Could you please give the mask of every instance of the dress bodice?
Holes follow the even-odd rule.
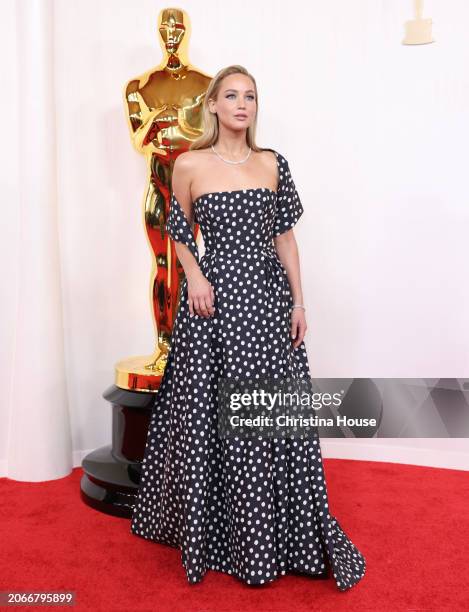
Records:
[[[278,187],[276,191],[263,187],[226,191],[211,192],[198,197],[194,202],[194,220],[199,224],[204,241],[206,253],[216,252],[219,256],[255,256],[259,253],[274,255],[273,238],[292,228],[303,214],[304,210],[291,175],[287,160],[279,153],[274,151],[277,160],[278,174]],[[170,210],[166,228],[171,238],[188,246],[194,256],[199,261],[199,254],[193,231],[181,206],[173,193],[171,197]]]
[[[272,245],[272,237],[277,195],[274,191],[264,188],[254,188],[249,190],[225,191],[210,193],[200,197],[194,202],[195,221],[199,224],[204,239],[205,253],[216,251],[218,255],[247,256],[255,251],[269,250]]]

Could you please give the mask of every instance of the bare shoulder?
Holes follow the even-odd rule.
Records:
[[[207,149],[201,149],[199,150],[189,150],[179,154],[174,163],[172,175],[172,180],[173,190],[178,198],[188,205],[192,200],[191,193],[193,178],[203,172],[206,167],[208,156]]]
[[[179,155],[176,160],[175,165],[177,164],[180,169],[190,172],[191,171],[200,168],[200,165],[205,163],[208,158],[208,149],[201,149],[199,150],[189,150],[184,152]]]
[[[274,177],[278,182],[278,168],[277,157],[276,152],[272,149],[266,148],[256,153],[260,169],[261,168],[261,173],[265,173],[265,176],[270,176]]]
[[[261,165],[264,166],[267,172],[270,170],[275,174],[277,170],[277,160],[275,151],[272,149],[267,149],[267,148],[257,153],[258,158]]]

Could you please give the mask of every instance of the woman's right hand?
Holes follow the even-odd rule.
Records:
[[[214,314],[215,310],[214,306],[215,296],[213,287],[200,270],[196,273],[192,273],[187,279],[188,303],[191,316],[195,314],[208,318]]]

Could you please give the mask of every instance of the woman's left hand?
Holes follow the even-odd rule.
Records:
[[[297,348],[303,340],[306,332],[307,327],[305,315],[305,311],[301,308],[294,308],[291,312],[291,337],[293,344],[293,348]]]

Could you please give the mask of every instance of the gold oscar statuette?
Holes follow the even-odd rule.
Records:
[[[190,34],[190,22],[186,11],[175,8],[164,8],[158,14],[158,30],[164,57],[160,64],[128,82],[124,88],[125,108],[132,141],[136,150],[144,155],[147,166],[147,177],[142,204],[144,228],[152,253],[152,268],[150,284],[150,300],[155,330],[155,349],[152,355],[127,357],[116,364],[115,383],[119,388],[140,391],[157,392],[166,365],[171,339],[171,334],[179,300],[179,288],[184,276],[184,271],[177,257],[174,244],[165,232],[165,225],[169,212],[172,170],[177,156],[190,148],[190,144],[202,133],[202,104],[211,77],[189,64],[187,51]],[[197,238],[199,227],[195,224],[194,233]]]

